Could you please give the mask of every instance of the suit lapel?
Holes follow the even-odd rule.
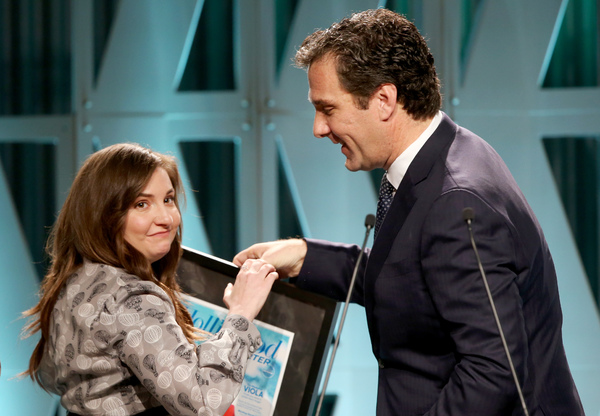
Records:
[[[414,192],[414,185],[411,179],[409,169],[399,186],[397,190],[394,198],[375,241],[374,240],[373,248],[370,254],[366,272],[368,276],[378,276],[384,262],[388,255],[395,238],[401,229],[416,200]]]
[[[450,145],[456,135],[457,125],[453,123],[449,117],[443,114],[443,118],[439,126],[414,158],[398,188],[396,194],[375,241],[368,262],[366,272],[367,279],[366,286],[366,293],[371,293],[375,282],[394,242],[401,230],[408,215],[419,198],[420,192],[416,192],[416,186],[428,177],[436,161],[443,162],[440,157]]]

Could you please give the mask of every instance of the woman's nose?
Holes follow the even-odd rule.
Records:
[[[158,206],[156,216],[154,222],[160,225],[162,225],[169,226],[173,224],[173,217],[167,207],[163,206]]]

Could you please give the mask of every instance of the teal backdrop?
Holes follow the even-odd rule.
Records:
[[[228,259],[254,242],[298,235],[361,244],[365,214],[374,213],[381,171],[351,173],[345,170],[343,157],[329,141],[312,138],[313,107],[307,102],[306,72],[292,67],[293,53],[308,34],[361,9],[386,7],[408,15],[428,39],[443,86],[444,112],[491,143],[506,161],[541,222],[556,262],[564,315],[564,337],[569,360],[587,415],[600,416],[600,341],[599,189],[600,90],[599,88],[599,0],[173,0],[0,0],[0,213],[0,274],[3,286],[0,296],[0,413],[5,414],[48,415],[65,414],[55,397],[16,375],[25,370],[36,339],[20,340],[21,312],[33,306],[47,262],[44,252],[45,239],[79,166],[90,153],[115,142],[134,141],[178,157],[187,193],[184,221],[184,245]],[[374,414],[378,367],[372,355],[363,309],[351,304],[327,392],[335,415]]]

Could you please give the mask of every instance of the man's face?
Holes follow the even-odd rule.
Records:
[[[313,129],[313,133],[317,138],[327,137],[335,144],[341,144],[341,151],[346,157],[345,167],[350,171],[367,170],[383,167],[389,155],[389,147],[385,145],[385,135],[381,134],[381,128],[377,103],[375,98],[370,98],[368,108],[364,110],[357,108],[353,96],[341,86],[335,67],[335,61],[330,55],[311,63],[308,71],[309,93],[309,99],[316,109]]]

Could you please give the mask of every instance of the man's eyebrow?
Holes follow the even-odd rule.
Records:
[[[333,104],[330,102],[325,100],[319,99],[312,101],[309,96],[309,101],[316,107],[323,107],[330,106]]]

